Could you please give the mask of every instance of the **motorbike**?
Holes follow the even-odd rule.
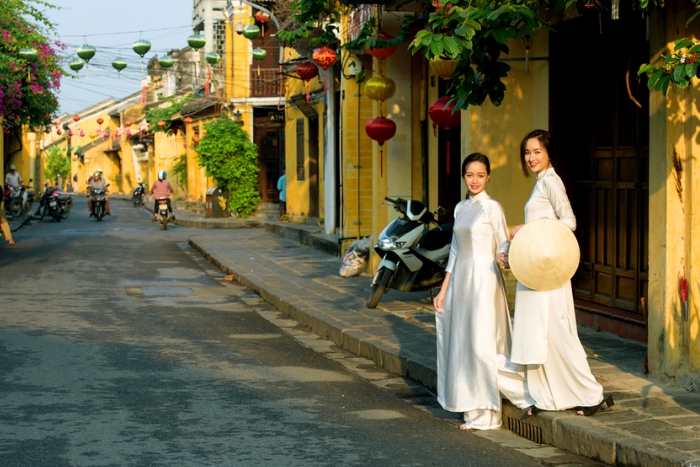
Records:
[[[403,216],[391,221],[379,235],[375,250],[381,259],[371,284],[370,294],[366,304],[368,308],[376,308],[383,295],[390,288],[406,292],[430,290],[442,284],[451,246],[453,224],[438,224],[437,217],[448,213],[444,208],[438,207],[435,213],[430,212],[424,204],[415,200],[393,199],[385,198]],[[436,224],[434,228],[426,230],[432,224]]]
[[[172,222],[175,219],[169,207],[170,205],[170,198],[158,198],[158,208],[156,214],[158,222],[162,225],[164,230],[167,230],[168,223]]]
[[[46,188],[40,200],[39,208],[35,214],[41,221],[47,214],[59,223],[63,218],[68,218],[72,204],[72,197],[63,196],[63,194],[57,187],[46,187]]]
[[[106,206],[106,202],[105,198],[106,194],[106,190],[101,188],[92,188],[90,195],[92,202],[92,214],[96,217],[97,221],[101,221],[105,215],[106,211],[105,206]],[[106,185],[109,186],[109,184]]]
[[[6,211],[14,217],[28,213],[31,209],[31,207],[35,199],[35,195],[33,191],[30,191],[30,187],[26,185],[21,185],[15,189],[6,188],[3,193]],[[31,178],[30,183],[33,181]]]
[[[132,203],[133,201],[135,207],[138,207],[143,205],[143,201],[145,192],[145,187],[144,183],[140,182],[139,182],[137,187],[134,190],[132,196]]]

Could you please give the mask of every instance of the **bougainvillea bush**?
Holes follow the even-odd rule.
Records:
[[[53,30],[53,24],[48,20],[43,11],[57,7],[38,0],[2,0],[0,11],[0,114],[9,125],[28,124],[34,128],[49,124],[58,108],[57,95],[63,73],[60,67],[57,52],[66,48],[62,43],[49,41],[46,36]],[[20,57],[21,49],[32,49],[36,51],[36,60],[31,60]]]

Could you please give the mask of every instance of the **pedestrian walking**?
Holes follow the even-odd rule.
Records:
[[[438,401],[445,410],[464,413],[464,422],[459,429],[498,429],[502,424],[501,393],[519,408],[527,408],[535,403],[528,393],[525,377],[524,368],[510,363],[511,327],[503,278],[498,263],[505,265],[505,257],[510,245],[504,211],[500,204],[488,195],[485,189],[490,177],[490,163],[488,158],[479,152],[467,156],[462,165],[462,175],[469,191],[469,197],[457,204],[454,213],[455,220],[451,248],[444,281],[434,303],[436,309]]]
[[[4,206],[3,209],[0,209],[0,228],[7,241],[10,245],[14,245],[16,241],[14,241],[11,233],[11,229],[7,220],[4,213]]]
[[[279,189],[280,213],[280,218],[286,214],[286,203],[287,199],[286,194],[286,169],[284,168],[282,169],[283,175],[278,179],[277,186],[278,191]]]
[[[512,362],[525,365],[528,388],[535,403],[527,413],[531,416],[542,410],[556,411],[574,408],[579,415],[594,415],[604,402],[610,407],[614,403],[611,396],[603,396],[603,389],[591,372],[585,352],[578,335],[571,283],[569,279],[563,286],[551,291],[539,291],[531,289],[518,282],[516,292],[512,350],[511,355]],[[556,155],[552,142],[552,136],[548,131],[536,130],[526,135],[521,143],[520,152],[521,165],[525,176],[536,175],[537,181],[530,197],[525,206],[525,223],[544,218],[557,220],[573,231],[576,227],[576,220],[562,181],[555,171]],[[514,227],[509,235],[513,239],[525,224]],[[540,242],[548,242],[543,237]]]

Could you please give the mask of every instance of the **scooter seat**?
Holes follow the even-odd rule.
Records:
[[[443,224],[437,227],[423,233],[418,244],[419,248],[428,251],[433,251],[438,250],[449,244],[451,244],[453,232],[453,223]]]
[[[61,195],[58,197],[58,201],[62,202],[66,202],[67,201],[72,200],[72,196],[68,195]]]

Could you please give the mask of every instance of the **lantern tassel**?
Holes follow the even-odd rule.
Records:
[[[383,148],[380,144],[380,177],[383,177]]]
[[[308,82],[305,83],[306,93],[306,103],[309,104],[310,102],[310,98],[309,87]]]
[[[446,141],[446,153],[447,151],[446,163],[447,167],[446,168],[446,172],[449,176],[450,172],[450,145],[449,136]]]
[[[324,88],[324,96],[326,93],[326,73],[324,69],[324,76],[323,80]]]
[[[260,62],[258,62],[257,73],[258,76],[260,76]]]

